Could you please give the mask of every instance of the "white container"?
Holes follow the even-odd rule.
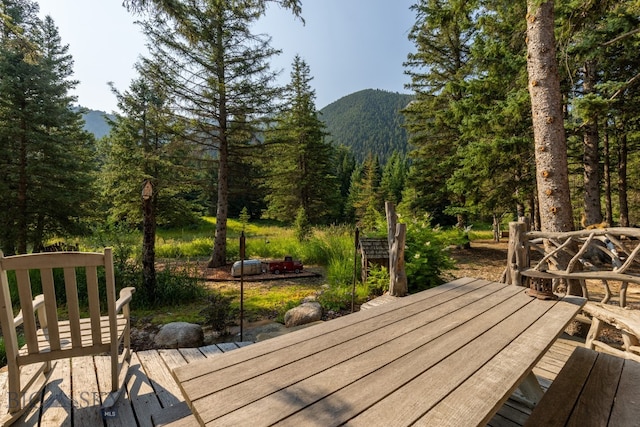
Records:
[[[262,266],[262,262],[259,260],[244,260],[243,271],[244,275],[254,275],[261,274],[263,271]],[[234,277],[240,277],[241,273],[241,261],[236,261],[233,265],[231,271],[231,275]]]

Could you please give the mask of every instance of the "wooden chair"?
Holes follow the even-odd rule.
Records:
[[[51,368],[51,361],[66,358],[107,353],[111,356],[111,391],[103,401],[103,409],[112,407],[116,402],[125,380],[130,358],[130,335],[129,304],[135,289],[130,287],[122,289],[117,301],[114,274],[112,248],[105,248],[104,253],[63,252],[30,254],[5,257],[0,250],[0,324],[5,343],[8,369],[8,413],[0,421],[4,424],[10,424],[38,397]],[[88,306],[88,317],[80,317],[77,275],[84,274],[86,278]],[[17,294],[21,311],[14,317],[9,280],[14,274],[17,285]],[[58,320],[58,295],[63,289],[66,293],[66,301],[61,302],[68,312],[68,320]],[[39,275],[42,286],[42,294],[33,297],[31,280]],[[22,324],[26,345],[20,349],[16,329]],[[100,293],[106,294],[106,307],[100,303]],[[104,276],[98,274],[99,268],[104,271]]]

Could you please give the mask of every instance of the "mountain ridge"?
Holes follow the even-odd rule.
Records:
[[[380,162],[384,164],[394,151],[404,154],[408,152],[408,140],[406,130],[402,127],[404,120],[401,110],[414,99],[413,95],[394,92],[377,89],[365,89],[347,95],[331,103],[319,111],[320,119],[325,123],[329,141],[336,145],[343,145],[350,148],[357,161],[362,162],[370,154],[378,156]],[[114,115],[98,110],[93,110],[79,106],[74,108],[84,111],[83,116],[85,123],[84,129],[93,134],[98,140],[109,133],[110,129],[107,118],[114,119]]]
[[[326,124],[326,131],[330,134],[328,138],[332,143],[349,147],[358,161],[362,162],[368,154],[377,155],[383,164],[395,151],[405,155],[408,149],[408,139],[406,131],[403,127],[404,118],[401,112],[415,97],[410,94],[403,94],[377,89],[365,89],[345,96],[330,104],[320,110],[320,119]]]

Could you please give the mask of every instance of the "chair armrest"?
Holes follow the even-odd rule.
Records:
[[[120,312],[124,306],[128,304],[131,301],[133,293],[135,292],[135,288],[133,287],[127,287],[125,288],[124,288],[120,291],[119,298],[116,302],[115,309],[116,313]]]
[[[34,312],[39,308],[44,305],[44,296],[43,294],[39,294],[33,299],[32,304],[32,309]],[[23,317],[23,313],[21,309],[14,319],[14,327],[16,327],[22,324],[24,320]]]

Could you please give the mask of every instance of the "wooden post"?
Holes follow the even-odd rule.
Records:
[[[521,222],[511,222],[509,225],[509,237],[508,254],[507,258],[508,262],[509,273],[506,278],[507,282],[514,285],[523,286],[520,270],[529,267],[529,262],[528,245],[526,241],[526,224]]]
[[[391,202],[385,202],[385,209],[387,221],[387,234],[389,246],[389,269],[390,281],[389,292],[391,296],[406,296],[408,292],[407,278],[405,270],[404,251],[406,240],[406,224],[397,224],[397,215],[395,211],[395,205]]]
[[[387,235],[389,247],[389,251],[391,251],[396,231],[397,217],[395,210],[395,205],[391,202],[385,202],[385,210],[387,222]]]
[[[240,268],[240,342],[244,341],[244,326],[243,328],[244,322],[244,262],[246,250],[246,240],[245,235],[243,230],[241,233],[239,245],[240,249],[240,259],[241,263]]]
[[[406,240],[406,224],[397,224],[392,246],[389,254],[390,264],[390,288],[389,292],[391,296],[397,296],[399,297],[406,296],[408,292],[408,287],[407,278],[405,270],[404,251]]]

